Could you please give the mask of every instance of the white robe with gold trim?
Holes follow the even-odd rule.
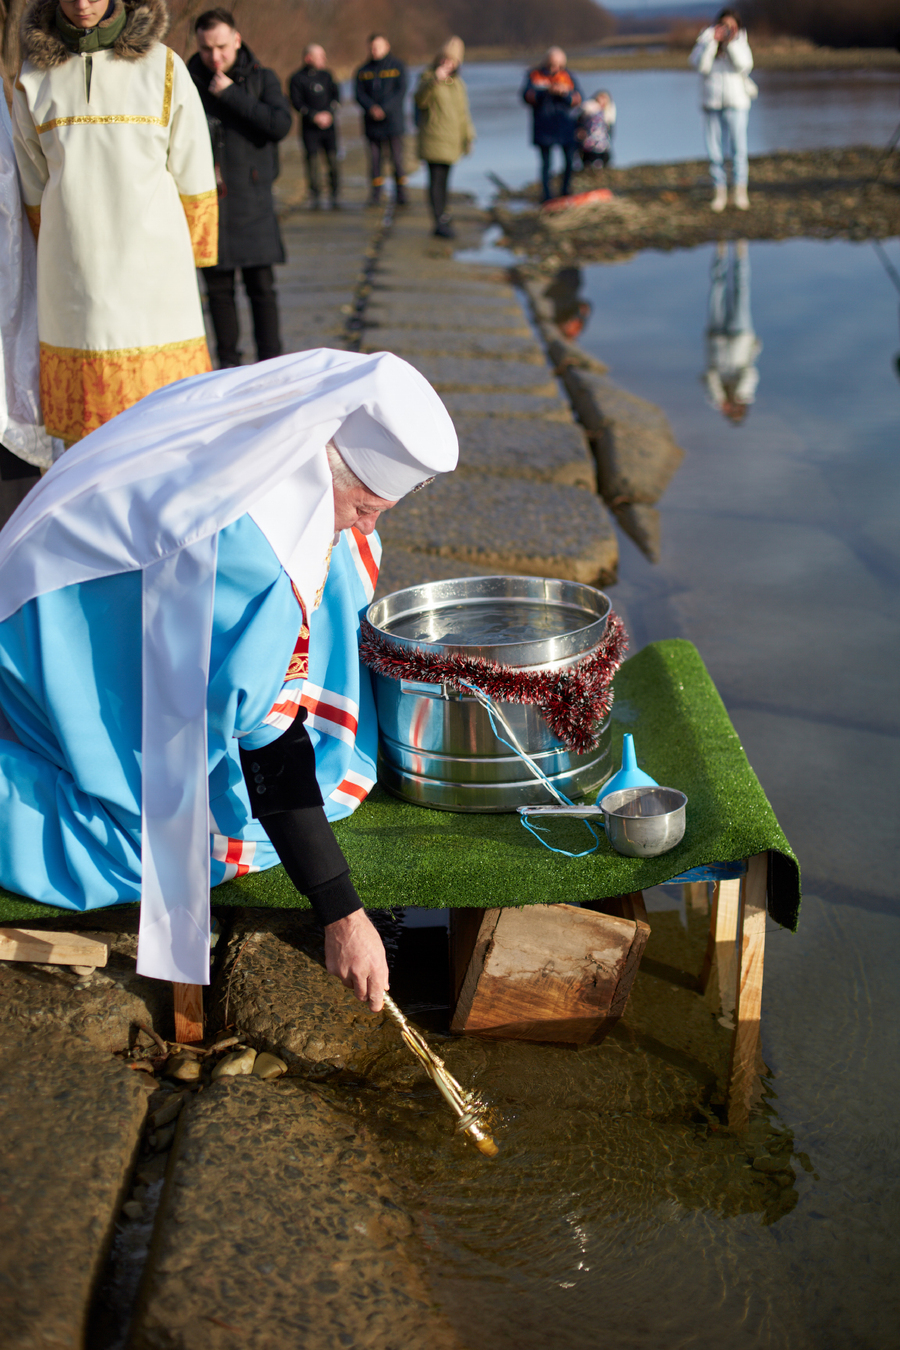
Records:
[[[47,431],[71,444],[155,389],[211,368],[195,269],[216,263],[217,197],[209,134],[199,95],[181,59],[159,42],[139,61],[122,60],[110,50],[72,56],[61,65],[41,70],[26,59],[15,87],[13,110],[16,152],[26,210],[38,240],[38,322],[41,356],[41,397]]]

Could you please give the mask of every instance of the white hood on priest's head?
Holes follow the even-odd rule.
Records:
[[[346,417],[332,438],[345,463],[374,494],[386,500],[397,500],[434,475],[454,470],[458,459],[458,443],[452,421],[442,402],[425,378],[409,364],[390,354],[383,354],[366,378],[364,402]]]

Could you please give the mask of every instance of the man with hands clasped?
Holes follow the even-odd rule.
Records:
[[[313,43],[304,50],[304,65],[291,77],[289,89],[291,103],[301,116],[301,138],[306,157],[311,209],[318,209],[320,194],[319,159],[320,151],[326,159],[330,181],[332,209],[339,209],[339,184],[337,154],[337,137],[335,119],[340,103],[340,89],[332,74],[326,67],[326,53],[321,45]]]
[[[275,72],[262,66],[245,44],[229,10],[217,8],[203,12],[195,23],[198,51],[187,64],[206,113],[214,159],[219,197],[218,265],[203,269],[216,341],[219,367],[226,368],[242,364],[234,289],[236,269],[240,269],[252,312],[257,359],[262,361],[282,354],[273,265],[286,261],[271,188],[280,171],[277,144],[290,132],[291,112]]]

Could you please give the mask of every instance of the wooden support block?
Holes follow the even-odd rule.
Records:
[[[624,917],[566,905],[483,910],[476,932],[473,916],[457,924],[456,941],[450,928],[454,970],[459,971],[467,949],[471,951],[451,1025],[453,1032],[512,1039],[584,1043],[600,1041],[623,1013],[649,932],[641,894],[620,898]]]
[[[203,1037],[203,986],[195,984],[173,983],[175,1024],[175,1041],[181,1044],[188,1045],[201,1041]]]
[[[737,950],[737,991],[727,1098],[729,1127],[740,1130],[746,1128],[751,1110],[761,1096],[761,1074],[763,1070],[760,1034],[761,1003],[764,963],[768,853],[761,853],[749,859],[748,873],[744,880]]]
[[[0,928],[0,960],[99,967],[108,964],[109,943],[74,933],[53,932],[13,927]]]
[[[711,910],[709,938],[701,976],[701,987],[717,1014],[731,1016],[735,1005],[737,973],[737,935],[741,896],[742,880],[727,880],[716,883]]]

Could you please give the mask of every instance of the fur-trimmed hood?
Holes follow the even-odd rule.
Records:
[[[30,61],[37,69],[46,70],[63,64],[72,54],[65,44],[56,26],[57,0],[33,0],[23,17],[21,35],[21,57]],[[135,62],[146,55],[163,37],[168,29],[168,13],[165,0],[123,0],[127,17],[124,29],[112,48],[115,57]]]

